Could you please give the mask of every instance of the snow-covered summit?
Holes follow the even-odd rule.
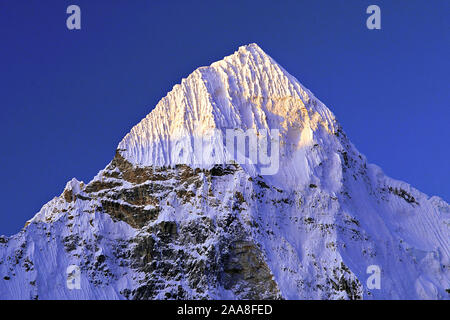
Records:
[[[200,67],[174,87],[157,105],[153,111],[127,134],[118,147],[124,157],[133,164],[144,166],[168,166],[182,163],[195,166],[202,166],[205,155],[213,159],[212,163],[219,164],[226,163],[229,153],[222,146],[227,129],[245,131],[252,129],[259,133],[267,132],[269,137],[279,139],[280,149],[281,169],[277,174],[282,181],[287,173],[301,180],[305,180],[304,173],[310,171],[308,165],[300,167],[301,174],[296,171],[284,172],[289,163],[304,157],[304,149],[334,134],[338,128],[335,119],[329,109],[325,106],[256,44],[239,47],[235,53],[207,67]],[[260,173],[259,165],[243,166],[250,172]],[[202,149],[196,148],[195,141],[202,140]]]

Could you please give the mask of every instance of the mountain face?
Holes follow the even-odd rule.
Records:
[[[198,68],[163,98],[149,115],[132,129],[120,143],[112,161],[88,184],[72,179],[61,194],[49,202],[13,237],[0,237],[0,299],[449,299],[450,285],[449,205],[438,197],[429,197],[405,183],[385,176],[380,168],[367,162],[351,143],[329,109],[255,44],[250,44],[211,66]]]

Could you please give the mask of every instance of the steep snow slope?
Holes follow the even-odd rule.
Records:
[[[350,142],[329,109],[254,43],[209,66],[197,69],[163,98],[149,115],[131,130],[120,143],[114,159],[87,185],[74,180],[68,183],[62,195],[52,200],[16,236],[0,238],[0,298],[45,299],[109,298],[115,299],[214,298],[363,299],[377,298],[448,299],[450,286],[450,253],[449,238],[450,206],[438,197],[429,197],[405,183],[386,177],[378,166],[369,164]],[[257,153],[270,144],[270,163],[262,162],[260,157],[239,161],[225,139],[229,130],[253,132],[257,135]],[[81,290],[70,290],[66,285],[68,265],[78,265],[81,271]],[[373,264],[381,268],[380,289],[367,288],[367,268]],[[251,152],[241,151],[249,159]]]
[[[311,174],[312,168],[318,160],[305,153],[305,147],[319,143],[323,144],[334,143],[327,137],[335,131],[336,122],[332,113],[293,77],[289,74],[255,44],[241,47],[237,52],[210,66],[198,68],[163,98],[149,115],[131,130],[118,146],[123,155],[129,162],[142,166],[165,166],[179,164],[185,164],[196,167],[211,167],[205,164],[220,164],[227,163],[229,151],[222,151],[222,139],[218,134],[226,135],[225,129],[266,130],[270,138],[280,139],[281,143],[279,170],[275,176],[284,185],[289,182],[292,188],[306,182]],[[279,130],[279,137],[271,135],[270,129]],[[198,139],[202,141],[202,148],[196,148],[195,143]],[[259,165],[255,164],[257,170],[252,170],[260,173]],[[247,171],[252,171],[248,164]]]

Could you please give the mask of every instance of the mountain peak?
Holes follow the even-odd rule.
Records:
[[[87,185],[74,179],[67,184],[62,194],[44,205],[22,231],[11,237],[0,237],[0,299],[325,299],[448,299],[450,246],[448,240],[450,206],[438,197],[429,198],[406,183],[387,178],[378,167],[369,164],[350,142],[330,111],[294,78],[256,45],[250,44],[210,66],[197,69],[163,98],[151,112],[123,138],[113,160]],[[75,291],[68,281],[73,280],[71,270],[76,270],[79,288]]]
[[[255,134],[265,136],[269,139],[279,141],[279,150],[283,157],[283,161],[291,162],[298,158],[304,158],[304,147],[313,145],[315,139],[324,140],[335,139],[334,134],[337,124],[331,111],[255,43],[241,47],[234,53],[206,67],[198,68],[179,84],[160,101],[151,113],[130,131],[119,144],[118,149],[126,160],[138,166],[169,166],[180,164],[201,167],[209,167],[215,164],[224,164],[230,161],[230,151],[223,148],[227,130],[246,132],[253,130]],[[264,173],[254,160],[242,166],[249,172],[256,174]],[[281,177],[300,171],[305,172],[304,167],[291,170],[289,166],[280,170]],[[201,139],[202,150],[196,150],[195,142]],[[205,156],[211,160],[205,165],[204,161]]]
[[[249,44],[241,46],[240,46],[238,50],[247,50],[254,49],[258,50],[263,51],[260,46],[256,43],[249,43]]]
[[[249,61],[243,59],[247,56],[252,56],[254,60],[265,60],[271,63],[278,65],[263,49],[255,43],[249,43],[251,44],[241,46],[232,54],[223,58],[215,63],[227,62],[233,64],[237,66],[241,65],[245,62]],[[239,63],[233,63],[237,61]]]

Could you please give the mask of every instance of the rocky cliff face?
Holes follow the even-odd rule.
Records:
[[[0,237],[0,299],[320,299],[423,298],[448,299],[450,284],[449,238],[450,206],[438,197],[428,197],[405,183],[386,177],[378,167],[369,164],[350,142],[330,111],[316,98],[256,45],[252,44],[208,67],[200,68],[174,88],[141,123],[134,127],[119,145],[113,160],[88,185],[72,179],[60,196],[53,199],[14,237]],[[279,141],[278,171],[265,176],[259,163],[230,161],[221,136],[228,129],[265,131],[272,140]],[[381,286],[377,289],[367,285],[369,266],[379,266]],[[80,287],[74,289],[67,285],[69,265],[79,268]],[[196,148],[196,139],[201,139],[201,149]]]

